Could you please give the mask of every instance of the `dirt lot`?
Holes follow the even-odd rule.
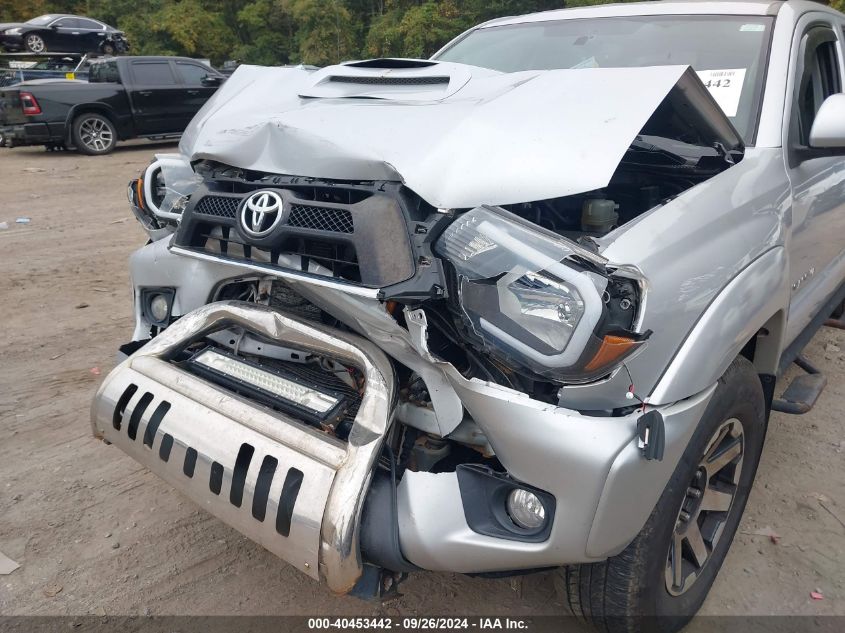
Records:
[[[513,580],[486,580],[454,574],[417,574],[404,585],[404,598],[383,606],[334,595],[203,512],[116,449],[91,439],[88,417],[90,400],[102,376],[112,367],[116,348],[132,334],[127,256],[146,239],[127,208],[124,188],[155,151],[173,151],[173,145],[127,145],[108,157],[90,157],[25,148],[0,150],[0,221],[10,225],[0,235],[0,550],[21,564],[20,569],[0,578],[0,614],[468,614],[564,614],[545,573]],[[708,614],[845,614],[845,430],[841,413],[845,385],[845,331],[824,329],[811,344],[807,355],[828,373],[830,384],[815,410],[801,418],[774,414],[757,481],[738,536],[705,607]],[[31,217],[31,224],[15,224],[18,216]],[[755,534],[769,528],[781,538]],[[812,600],[809,592],[820,591],[825,599]]]

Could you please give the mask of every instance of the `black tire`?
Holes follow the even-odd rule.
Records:
[[[47,53],[47,47],[46,43],[42,37],[36,33],[29,33],[24,36],[24,45],[29,52],[36,53]]]
[[[79,152],[89,155],[102,155],[107,154],[114,150],[117,142],[117,132],[112,122],[106,117],[100,114],[92,112],[87,112],[79,115],[75,118],[72,125],[71,134],[74,145]]]
[[[719,381],[716,391],[673,475],[641,532],[625,550],[604,562],[566,567],[558,571],[554,581],[564,601],[574,613],[605,632],[651,631],[674,632],[683,627],[700,608],[725,558],[745,507],[758,465],[766,430],[765,402],[760,380],[751,363],[740,356],[732,364]],[[671,563],[672,544],[678,538],[677,531],[695,525],[699,534],[706,531],[697,527],[699,519],[705,528],[721,520],[722,529],[706,548],[707,557],[688,587],[684,590],[688,576],[680,586],[674,584]],[[727,513],[706,511],[700,501],[701,514],[688,506],[690,491],[698,490],[696,482],[703,482],[704,498],[709,490],[731,490],[733,495]],[[732,436],[736,423],[740,423],[742,453],[712,477],[701,468],[709,453],[711,462],[738,441]],[[680,510],[694,512],[692,521],[685,525]],[[731,431],[711,445],[715,434],[727,427]],[[694,557],[690,542],[681,549],[685,556]],[[734,478],[737,486],[716,479],[716,475]],[[678,595],[670,594],[670,581],[683,592]]]
[[[101,53],[105,55],[115,55],[115,47],[112,43],[108,42],[104,42],[101,46]]]

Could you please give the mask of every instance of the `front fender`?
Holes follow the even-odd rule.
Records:
[[[779,326],[788,308],[790,295],[787,254],[783,247],[775,247],[765,252],[734,277],[712,301],[681,345],[650,395],[650,402],[656,404],[673,402],[702,391],[716,382],[755,334],[770,323],[776,326],[767,328],[766,353],[762,364],[757,362],[759,372],[776,374],[777,362],[783,348],[784,328]]]

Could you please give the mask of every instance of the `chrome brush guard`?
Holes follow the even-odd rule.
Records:
[[[386,356],[367,340],[317,324],[300,321],[265,307],[239,302],[212,303],[184,316],[119,365],[103,381],[92,406],[93,434],[115,445],[177,488],[211,513],[315,579],[324,579],[333,591],[344,594],[352,588],[363,570],[357,541],[360,512],[373,469],[393,415],[395,384],[392,367]],[[333,358],[359,369],[365,377],[365,392],[346,443],[293,419],[252,402],[176,367],[168,360],[188,344],[224,327],[237,327],[279,344]]]

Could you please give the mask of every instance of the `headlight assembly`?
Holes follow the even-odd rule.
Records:
[[[646,337],[610,326],[606,304],[612,284],[602,258],[570,241],[562,239],[499,208],[479,207],[464,214],[451,224],[437,242],[435,251],[451,263],[457,276],[458,301],[465,319],[490,352],[509,365],[517,364],[548,378],[578,382],[590,380],[607,373],[640,347]]]
[[[193,170],[187,158],[179,154],[160,154],[146,169],[143,176],[143,203],[157,216],[162,219],[179,220],[187,202],[202,180]]]
[[[3,31],[7,35],[20,35],[22,31],[22,28],[18,27],[10,29]]]
[[[176,154],[158,155],[142,173],[140,177],[130,182],[127,191],[131,209],[152,239],[156,240],[171,234],[191,196],[203,179],[193,171],[186,157]]]

